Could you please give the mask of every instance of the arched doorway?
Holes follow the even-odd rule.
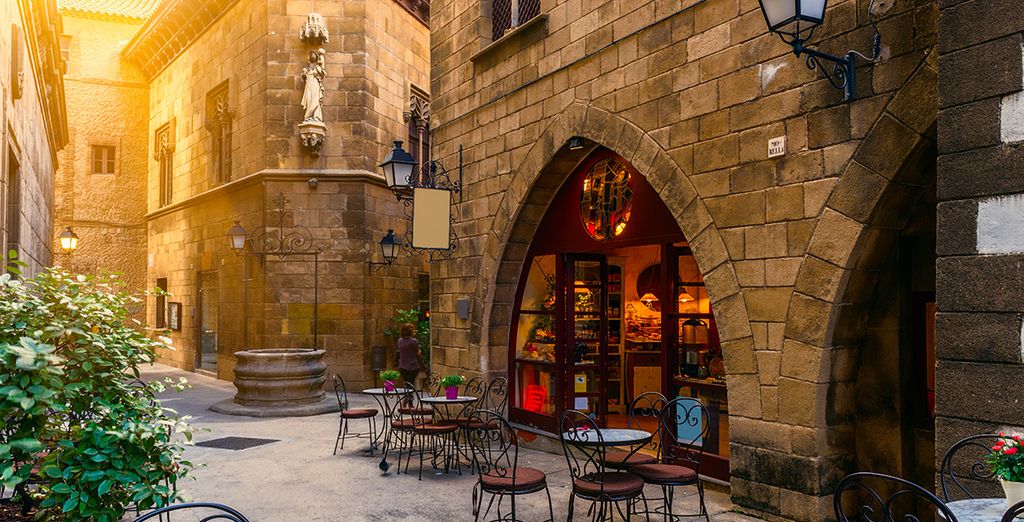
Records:
[[[674,216],[645,177],[614,152],[598,147],[574,168],[551,199],[528,246],[510,319],[508,361],[511,386],[510,416],[514,422],[554,434],[558,416],[566,409],[583,410],[603,426],[625,426],[631,400],[647,391],[702,399],[711,411],[709,437],[703,442],[708,456],[701,471],[723,480],[728,477],[728,408],[721,345],[711,303],[693,253]]]

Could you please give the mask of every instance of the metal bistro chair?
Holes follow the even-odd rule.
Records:
[[[427,394],[435,396],[440,394],[442,390],[440,385],[441,377],[440,373],[436,372],[428,371],[424,377],[422,389]]]
[[[479,400],[465,409],[455,421],[460,430],[459,443],[460,452],[471,458],[471,472],[475,474],[477,467],[476,454],[468,447],[467,436],[471,430],[482,429],[495,429],[499,426],[495,423],[481,423],[480,419],[472,417],[474,412],[480,410],[488,410],[504,417],[507,404],[508,379],[504,377],[496,377],[488,384],[479,396]]]
[[[709,429],[710,419],[707,409],[699,399],[687,397],[677,397],[666,404],[660,415],[657,435],[660,441],[658,449],[660,463],[638,464],[629,467],[629,472],[637,475],[643,479],[644,483],[661,486],[663,495],[663,505],[660,514],[673,521],[680,516],[702,516],[709,522],[710,518],[705,504],[703,484],[699,474],[705,443]],[[673,495],[675,487],[696,485],[700,507],[700,513],[693,515],[674,515],[673,510]]]
[[[595,515],[597,520],[612,519],[614,511],[618,511],[620,517],[628,521],[631,514],[630,503],[643,493],[644,482],[641,478],[631,473],[615,471],[606,471],[604,467],[606,448],[598,427],[592,419],[582,412],[575,410],[567,410],[562,414],[559,424],[559,435],[572,480],[572,489],[570,494],[567,521],[573,520],[574,502],[577,497],[594,502],[597,508]],[[626,502],[625,514],[619,507],[619,502]]]
[[[411,442],[413,430],[416,426],[429,422],[428,417],[422,414],[425,409],[419,401],[419,392],[413,388],[396,398],[391,408],[391,421],[389,434],[389,451],[395,451],[397,455],[398,466],[395,473],[400,475],[402,468],[401,464],[403,455],[407,457],[406,472],[408,467],[408,460],[411,456],[412,450]]]
[[[549,521],[554,522],[552,502],[545,473],[537,469],[518,465],[518,441],[514,431],[505,419],[498,412],[487,410],[475,410],[469,417],[470,425],[479,427],[470,429],[466,435],[479,470],[478,481],[474,486],[472,495],[474,521],[488,517],[496,496],[498,498],[497,517],[494,521],[518,521],[516,502],[516,496],[537,492],[543,490],[547,496],[549,508]],[[511,507],[510,520],[507,516],[502,516],[501,503],[507,495],[510,499]],[[484,493],[492,496],[486,508],[481,516]]]
[[[420,393],[417,389],[411,393],[415,398],[415,405],[405,417],[411,417],[411,426],[408,430],[406,468],[405,472],[408,473],[408,469],[413,453],[419,453],[420,461],[418,479],[422,481],[422,472],[426,453],[431,453],[432,467],[437,468],[437,460],[441,457],[447,472],[451,463],[455,463],[460,476],[462,472],[459,461],[457,444],[458,426],[454,421],[442,420],[437,420],[427,416],[425,412],[429,409],[432,414],[432,409],[424,407],[419,400]]]
[[[199,512],[206,511],[213,511],[202,518],[199,518],[199,522],[206,522],[215,520],[233,522],[250,522],[247,518],[239,512],[232,508],[221,504],[200,502],[171,505],[149,512],[135,519],[135,522],[141,522],[152,519],[163,520],[165,513],[170,521],[170,512],[186,510]],[[196,513],[192,518],[202,516]]]
[[[1018,517],[1024,515],[1024,502],[1019,502],[1008,509],[1003,516],[1001,522],[1019,522]]]
[[[657,431],[662,412],[668,399],[660,392],[645,392],[634,399],[630,406],[627,419],[627,429],[645,429],[653,425],[652,431]],[[656,456],[636,451],[611,450],[607,453],[605,463],[606,467],[617,470],[627,470],[632,466],[640,464],[653,464],[657,462]],[[657,451],[659,446],[658,437],[652,437],[643,449]]]
[[[369,438],[373,440],[377,432],[375,418],[379,412],[372,408],[362,408],[350,409],[346,386],[343,379],[339,375],[333,374],[333,381],[336,397],[340,408],[339,429],[333,454],[336,455],[339,448],[344,449],[344,442],[346,438]],[[365,433],[349,433],[349,421],[355,419],[367,419],[369,431]],[[371,456],[374,450],[374,444],[370,444]]]
[[[858,472],[846,476],[837,485],[833,501],[836,521],[841,522],[873,522],[914,521],[933,519],[937,521],[958,522],[956,516],[942,501],[928,490],[912,482],[896,477],[882,474],[866,472]]]
[[[978,491],[987,489],[989,493],[995,494],[1000,491],[998,480],[992,470],[985,461],[986,456],[992,451],[992,447],[1002,438],[996,434],[978,434],[961,439],[952,445],[945,453],[940,468],[940,481],[943,498],[946,503],[961,499],[974,499]]]

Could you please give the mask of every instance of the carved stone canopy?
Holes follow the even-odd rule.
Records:
[[[306,22],[300,29],[299,35],[301,41],[308,44],[319,45],[329,42],[329,33],[322,16],[317,13],[308,13]]]

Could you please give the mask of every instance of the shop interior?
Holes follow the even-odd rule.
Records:
[[[700,270],[673,218],[670,222],[672,230],[633,226],[659,218],[669,211],[642,177],[626,168],[610,169],[625,172],[628,200],[610,206],[617,210],[595,220],[586,190],[595,186],[594,171],[606,172],[601,160],[584,166],[582,174],[571,177],[548,211],[555,221],[548,227],[555,239],[544,238],[539,231],[520,280],[519,296],[513,317],[510,353],[513,386],[512,421],[551,433],[557,432],[557,418],[566,408],[587,412],[602,427],[627,427],[631,401],[648,390],[663,393],[670,400],[678,396],[699,398],[709,410],[709,433],[702,442],[707,453],[720,462],[710,474],[727,478],[729,424],[724,365],[713,312]],[[653,419],[641,420],[642,430],[657,431]],[[579,216],[568,222],[565,207],[579,211]],[[604,187],[604,200],[614,191]]]

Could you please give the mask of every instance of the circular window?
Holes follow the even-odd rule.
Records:
[[[613,158],[608,158],[597,162],[584,176],[580,205],[580,213],[583,224],[589,235],[596,240],[603,241],[620,235],[624,232],[631,213],[633,191],[630,185],[631,177],[629,172],[620,162]]]

